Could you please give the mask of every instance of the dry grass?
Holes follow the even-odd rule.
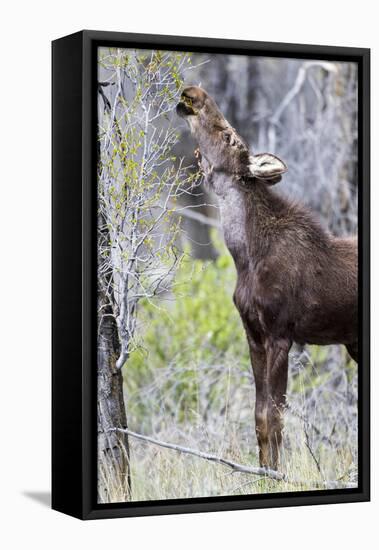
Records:
[[[318,490],[323,479],[305,446],[290,455],[284,453],[282,469],[287,472],[289,478],[305,480],[303,485],[281,482],[239,473],[232,473],[227,469],[196,458],[159,449],[146,448],[146,444],[134,443],[132,449],[135,458],[132,462],[132,477],[133,481],[132,500],[156,500],[233,495],[242,495],[272,493],[307,490]],[[338,453],[338,463],[330,464],[330,469],[334,470],[336,466],[341,473],[348,471],[351,464],[351,458],[349,453]],[[242,454],[236,449],[227,456],[232,456],[241,463],[257,465],[257,460]],[[343,476],[348,481],[348,474]]]
[[[355,364],[349,362],[343,349],[339,347],[296,351],[291,352],[291,368],[282,457],[280,470],[290,479],[305,480],[302,485],[279,482],[249,474],[233,473],[227,468],[204,460],[130,438],[132,491],[129,500],[137,501],[219,496],[259,494],[322,489],[321,483],[327,480],[345,482],[351,486],[357,482],[357,376]],[[180,405],[175,397],[175,371],[157,372],[152,376],[151,383],[140,392],[128,396],[130,429],[161,440],[212,453],[245,465],[258,466],[258,451],[254,428],[253,407],[255,398],[253,380],[249,371],[228,359],[228,364],[198,367],[196,373],[197,378],[195,408],[179,413]],[[138,409],[140,399],[151,412],[150,417],[138,422],[133,413],[133,404]],[[116,482],[109,490],[109,501],[122,501]],[[208,402],[211,388],[213,392],[212,403]]]

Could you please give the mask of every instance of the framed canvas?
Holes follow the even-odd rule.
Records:
[[[52,508],[83,519],[363,501],[369,500],[370,461],[369,288],[370,53],[368,49],[84,31],[53,41],[53,293]]]

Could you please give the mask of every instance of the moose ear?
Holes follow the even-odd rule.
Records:
[[[253,176],[269,185],[273,185],[277,183],[281,180],[281,175],[287,171],[287,166],[283,161],[274,155],[266,153],[254,155],[249,157],[249,170]]]

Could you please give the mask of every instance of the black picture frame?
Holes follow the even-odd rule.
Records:
[[[370,498],[370,259],[370,50],[361,48],[274,43],[107,32],[85,30],[52,42],[52,127],[53,235],[52,348],[52,509],[83,519],[88,519],[276,507],[366,501]],[[357,62],[359,85],[359,193],[358,197],[359,237],[359,288],[360,332],[358,405],[359,417],[359,465],[358,488],[246,496],[233,496],[108,504],[97,504],[96,497],[96,148],[97,47],[101,45],[201,52],[320,59]]]

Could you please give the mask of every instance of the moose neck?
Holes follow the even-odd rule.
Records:
[[[285,205],[285,202],[264,183],[256,181],[251,184],[248,189],[239,184],[233,175],[222,173],[212,174],[213,187],[218,197],[220,216],[226,244],[234,260],[237,270],[241,271],[247,268],[252,260],[257,261],[269,244],[269,223],[273,224],[275,220],[282,216]]]
[[[237,269],[242,269],[248,265],[248,249],[246,239],[246,230],[245,226],[246,214],[245,196],[246,192],[231,183],[230,180],[232,176],[219,173],[213,179],[214,186],[218,199],[220,213],[220,217],[224,235],[225,242],[235,262]]]

